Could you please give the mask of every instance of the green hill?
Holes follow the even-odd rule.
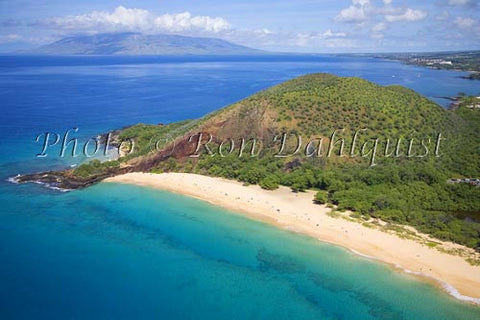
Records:
[[[60,174],[58,181],[83,181],[85,185],[102,179],[106,176],[132,171],[179,171],[226,177],[272,189],[282,185],[290,186],[294,190],[319,189],[318,201],[336,204],[340,210],[348,209],[365,218],[377,217],[390,222],[411,225],[438,238],[463,244],[480,250],[480,187],[450,179],[480,177],[480,110],[472,110],[462,106],[457,110],[446,110],[411,90],[397,86],[380,86],[359,78],[344,78],[326,74],[311,74],[291,80],[263,91],[202,118],[161,126],[140,124],[123,130],[116,136],[117,142],[127,139],[136,140],[136,151],[112,163],[94,163],[81,166],[75,170]]]

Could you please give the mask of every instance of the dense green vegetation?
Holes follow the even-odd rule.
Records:
[[[155,163],[150,169],[154,172],[176,171],[191,172],[234,179],[250,184],[258,184],[265,189],[275,189],[280,185],[289,186],[295,193],[314,188],[318,191],[313,202],[334,204],[341,210],[350,210],[365,218],[379,218],[392,223],[411,225],[440,239],[453,241],[480,250],[480,188],[466,183],[447,183],[450,178],[480,178],[480,111],[467,108],[469,97],[465,97],[457,110],[446,110],[411,90],[397,86],[382,87],[359,78],[344,78],[323,74],[314,74],[295,79],[261,92],[226,108],[215,112],[199,120],[177,123],[164,126],[138,125],[123,130],[119,135],[119,139],[133,138],[138,146],[135,152],[121,159],[122,163],[140,159],[142,155],[153,154],[151,142],[152,137],[166,136],[186,142],[192,133],[211,132],[221,141],[229,138],[236,140],[258,136],[264,140],[263,150],[254,158],[246,152],[240,157],[237,150],[226,156],[212,156],[204,152],[196,159],[184,153],[173,154],[168,160]],[[326,148],[332,131],[337,129],[345,139],[344,157],[319,155],[308,157],[301,153],[295,156],[282,158],[273,156],[278,152],[279,141],[274,142],[273,137],[284,132],[302,136],[306,140],[313,137],[322,137]],[[393,144],[401,138],[401,156],[378,156],[373,167],[368,157],[349,156],[352,134],[359,129],[367,129],[358,139],[359,145],[374,138],[379,138],[379,150],[385,149],[387,138]],[[418,142],[411,147],[414,155],[422,154],[421,139],[428,146],[429,155],[407,157],[408,141],[413,138]],[[98,171],[98,164],[93,168],[80,166],[74,173],[88,175]],[[444,137],[439,154],[435,155],[435,139],[440,132]],[[291,151],[293,142],[289,141],[286,148]],[[337,155],[340,151],[337,145],[333,153]]]
[[[353,130],[367,128],[368,132],[390,137],[405,137],[412,135],[422,134],[431,135],[444,127],[446,120],[443,110],[427,99],[418,95],[414,91],[398,86],[383,87],[359,78],[343,78],[324,75],[320,77],[314,74],[302,77],[275,87],[262,93],[260,97],[268,98],[270,102],[278,110],[279,116],[276,120],[284,130],[294,128],[306,135],[320,134],[329,137],[333,129],[345,129],[347,134]]]
[[[160,125],[138,124],[127,128],[123,130],[118,134],[117,141],[119,143],[123,142],[127,155],[119,160],[125,162],[139,156],[145,155],[151,152],[160,150],[168,144],[172,142],[173,138],[183,134],[195,124],[195,121],[189,120],[178,122],[166,125]],[[133,147],[132,146],[131,141],[135,141]]]
[[[323,190],[320,190],[315,194],[314,201],[319,204],[324,204],[328,202],[328,192]]]
[[[120,163],[116,160],[103,162],[101,162],[98,158],[87,163],[81,165],[74,170],[74,174],[79,177],[83,178],[87,178],[94,175],[98,175],[104,173],[110,169],[119,167]]]
[[[139,124],[131,126],[121,130],[115,136],[112,144],[122,151],[124,155],[117,160],[101,162],[98,160],[93,160],[87,163],[81,165],[73,171],[74,175],[84,179],[101,174],[112,168],[118,168],[121,163],[127,163],[129,160],[137,158],[159,150],[172,141],[173,137],[183,134],[193,125],[194,121],[188,120],[165,125],[159,125]]]
[[[423,231],[443,240],[449,240],[475,248],[480,249],[480,214],[479,210],[480,188],[466,184],[449,184],[445,182],[449,176],[443,173],[430,164],[414,163],[407,165],[398,164],[382,165],[371,168],[354,164],[345,164],[334,167],[322,168],[311,162],[304,162],[292,170],[285,170],[285,165],[279,160],[273,162],[268,159],[252,158],[241,160],[233,156],[228,158],[212,157],[204,157],[198,163],[194,172],[240,180],[252,184],[257,184],[267,189],[273,189],[279,184],[291,187],[295,192],[313,188],[321,189],[314,200],[320,203],[330,202],[338,206],[339,210],[352,210],[360,213],[366,218],[375,217],[390,222],[412,225]],[[470,217],[465,220],[465,212]]]

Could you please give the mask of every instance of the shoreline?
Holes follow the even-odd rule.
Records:
[[[480,304],[480,266],[471,266],[464,258],[436,250],[413,240],[401,238],[399,236],[376,229],[367,227],[359,223],[329,216],[330,209],[323,205],[314,204],[313,199],[314,192],[294,193],[286,186],[272,191],[262,189],[257,185],[245,186],[240,182],[195,174],[179,173],[170,173],[156,174],[135,172],[104,179],[108,183],[123,183],[156,188],[197,198],[244,215],[250,218],[271,224],[282,229],[306,235],[323,242],[341,246],[358,255],[386,263],[403,272],[436,284],[455,298],[469,303]]]

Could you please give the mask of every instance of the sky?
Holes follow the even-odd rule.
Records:
[[[232,0],[77,0],[0,0],[0,53],[36,47],[70,36],[88,34],[119,32],[137,32],[149,34],[173,34],[219,38],[258,49],[281,52],[337,53],[388,52],[418,52],[480,49],[480,0],[426,0],[422,1],[402,0],[293,0],[289,1],[247,0],[242,1]]]

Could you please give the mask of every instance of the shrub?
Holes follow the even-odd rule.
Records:
[[[328,192],[323,190],[316,192],[314,199],[315,203],[322,204],[324,204],[328,202]]]
[[[270,190],[274,190],[278,188],[279,186],[279,180],[277,176],[273,175],[268,175],[268,176],[261,180],[260,180],[259,184],[262,189]]]

